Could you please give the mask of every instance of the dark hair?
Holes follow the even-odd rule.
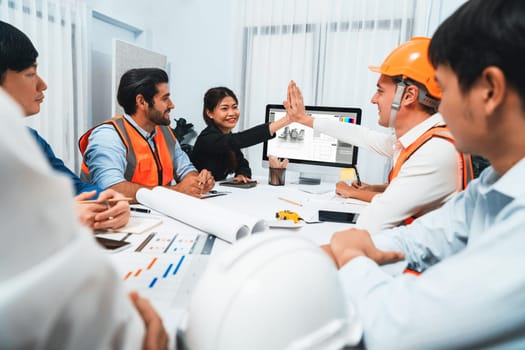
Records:
[[[520,95],[523,103],[525,99],[525,71],[523,67],[525,56],[525,0],[469,0],[439,26],[432,39],[429,49],[429,58],[434,66],[443,65],[449,66],[457,76],[461,92],[466,92],[475,82],[486,67],[495,66],[501,69],[508,83],[516,89]]]
[[[29,38],[25,34],[15,27],[5,22],[0,21],[0,84],[2,84],[5,77],[5,73],[8,69],[19,72],[28,68],[35,64],[38,53]]]
[[[215,122],[207,115],[207,111],[213,111],[220,102],[226,97],[232,97],[238,105],[238,100],[236,96],[233,91],[226,87],[215,87],[211,88],[205,93],[203,101],[203,118],[205,122],[208,126],[215,126]],[[227,151],[226,165],[227,173],[233,172],[238,168],[238,163],[236,155],[234,150],[231,149]]]
[[[140,68],[129,70],[122,75],[119,85],[117,95],[118,102],[129,116],[136,112],[136,95],[142,95],[150,107],[153,107],[153,97],[158,93],[157,84],[162,83],[168,83],[168,75],[164,70],[157,68]]]
[[[215,125],[213,119],[209,118],[206,111],[213,111],[223,98],[228,97],[228,96],[233,98],[238,105],[238,100],[236,96],[233,91],[226,87],[215,87],[210,89],[206,92],[204,96],[203,107],[203,118],[206,124],[209,126]]]

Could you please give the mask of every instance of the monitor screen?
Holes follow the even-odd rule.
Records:
[[[268,156],[270,155],[280,158],[288,158],[290,163],[295,163],[346,168],[354,167],[357,162],[358,148],[348,143],[342,142],[331,136],[315,131],[311,128],[298,123],[292,123],[286,127],[281,129],[276,132],[276,137],[265,142],[263,146],[263,161],[268,160]],[[334,119],[344,123],[348,123],[361,124],[361,108],[337,107],[305,106],[306,112],[316,118],[325,118]],[[286,111],[283,105],[270,104],[266,106],[265,121],[270,122],[285,117]]]

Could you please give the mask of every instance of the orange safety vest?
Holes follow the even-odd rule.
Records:
[[[446,126],[438,126],[431,128],[424,133],[409,146],[407,148],[403,149],[389,175],[389,183],[398,175],[403,164],[413,154],[424,144],[432,138],[437,137],[444,139],[454,144],[455,140],[449,130]],[[473,179],[474,175],[471,155],[469,154],[458,152],[459,164],[459,170],[461,182],[458,185],[458,190],[464,190],[467,186],[469,182]],[[408,225],[413,222],[413,220],[420,215],[416,214],[413,216],[405,219],[404,223]]]
[[[126,180],[135,183],[146,186],[169,185],[174,178],[173,174],[176,140],[175,136],[170,128],[166,126],[156,126],[156,133],[153,139],[156,151],[152,150],[148,142],[133,125],[122,116],[118,115],[94,127],[81,136],[79,140],[79,147],[83,156],[89,144],[89,137],[94,129],[99,126],[105,124],[112,124],[126,147],[126,159],[127,163],[124,175]],[[83,159],[81,170],[81,179],[87,182],[91,182],[91,176],[87,166]]]

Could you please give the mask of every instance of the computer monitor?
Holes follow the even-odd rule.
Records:
[[[345,168],[351,168],[356,166],[358,154],[358,148],[348,143],[342,142],[331,136],[315,131],[311,128],[298,123],[293,123],[277,131],[276,137],[264,142],[262,160],[267,162],[270,155],[280,158],[287,158],[291,164]],[[360,108],[344,107],[305,106],[306,112],[316,118],[323,118],[334,119],[344,123],[361,124],[361,115],[362,111]],[[286,113],[284,105],[270,104],[266,106],[265,121],[270,122],[283,118]],[[299,182],[305,184],[320,184],[320,176],[312,175],[312,171],[308,170],[309,174],[300,170]]]

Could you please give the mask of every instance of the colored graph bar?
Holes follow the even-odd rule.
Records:
[[[163,278],[166,278],[170,271],[173,266],[173,264],[170,264],[166,270],[163,275]]]
[[[151,240],[155,235],[157,233],[150,233],[145,240],[139,245],[135,251],[138,252],[142,251],[142,250]]]
[[[148,289],[149,288],[153,288],[156,283],[158,279],[156,276],[154,279],[153,277],[153,279],[149,285]]]
[[[147,268],[147,270],[150,270],[153,266],[157,260],[156,256],[150,263]]]
[[[178,271],[181,265],[185,258],[185,256],[182,256],[177,265],[173,273],[174,276]]]
[[[194,252],[194,250],[196,246],[200,236],[197,236],[197,240],[196,238],[192,243],[191,248],[190,248],[188,253],[191,254],[195,253]]]
[[[164,251],[164,253],[168,252],[168,251],[178,236],[178,234],[176,234],[171,240],[169,244],[166,247]]]
[[[206,239],[206,242],[200,254],[207,255],[211,254],[215,240],[215,236],[209,235],[208,236]]]

